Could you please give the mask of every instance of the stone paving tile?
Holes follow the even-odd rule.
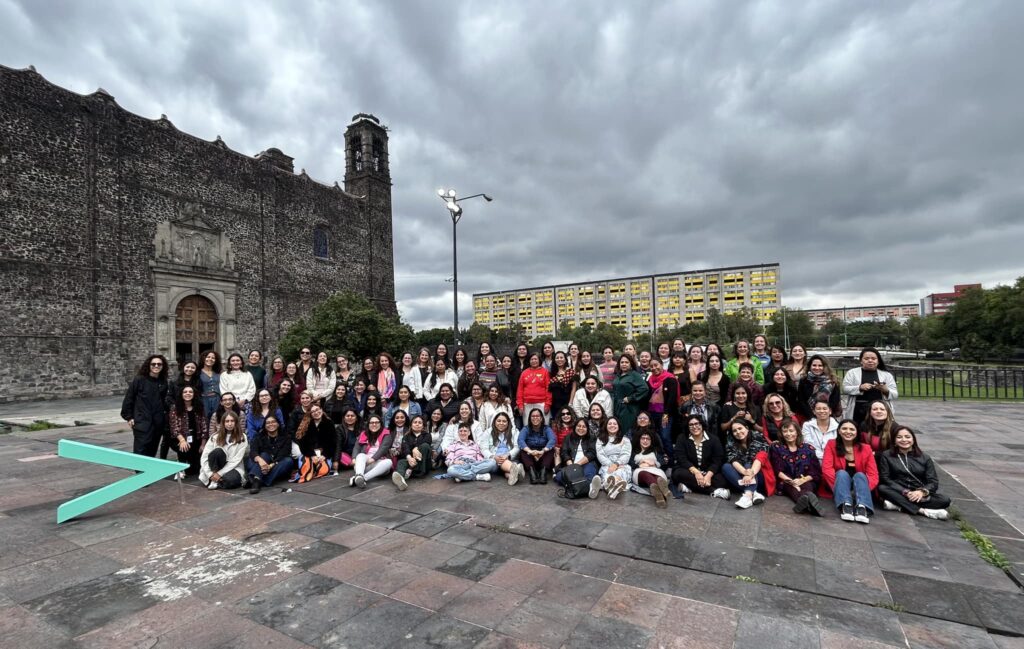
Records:
[[[474,585],[476,582],[433,570],[425,570],[422,574],[403,586],[397,591],[392,594],[392,598],[433,611],[439,610]]]
[[[489,633],[489,629],[466,622],[450,618],[443,615],[435,615],[410,630],[398,644],[403,649],[424,648],[447,649],[471,649],[477,646]]]
[[[390,557],[394,557],[399,552],[406,549],[414,550],[426,540],[422,537],[396,530],[391,530],[384,534],[360,546],[360,549]]]
[[[505,616],[495,630],[510,636],[546,647],[559,648],[567,641],[584,614],[567,606],[553,606],[548,602],[528,598]]]
[[[572,607],[583,612],[589,611],[609,588],[610,582],[559,570],[554,570],[548,578],[532,593],[531,597],[548,601],[555,605]]]
[[[391,529],[393,529],[421,518],[420,514],[389,508],[386,512],[378,516],[373,519],[373,524]]]
[[[578,622],[573,631],[563,646],[567,649],[591,649],[596,646],[605,646],[626,649],[645,649],[653,635],[653,630],[637,626],[622,620],[613,620],[606,617],[597,617],[590,615],[584,615],[582,619]]]
[[[286,526],[286,530],[292,530],[307,536],[323,539],[354,526],[355,523],[331,517],[303,512],[274,522]]]
[[[479,643],[477,644],[475,649],[541,649],[543,645],[513,637],[496,632],[491,632]]]
[[[409,634],[415,635],[414,630],[426,622],[431,615],[430,611],[388,598],[383,598],[335,627],[323,635],[315,644],[326,649],[358,647],[387,647],[397,644]]]
[[[484,580],[507,561],[507,557],[489,552],[466,548],[437,567],[442,572],[474,581]]]
[[[816,590],[815,573],[815,561],[809,558],[762,550],[755,550],[750,569],[750,576],[764,583],[806,591],[812,591]]]
[[[56,648],[65,649],[72,649],[75,645],[69,636],[48,624],[22,607],[14,605],[0,608],[0,635],[3,639],[4,646],[30,649]]]
[[[1005,634],[1020,635],[1024,636],[1024,593],[1019,592],[1013,593],[970,585],[959,585],[957,590],[968,603],[981,622],[988,628]]]
[[[274,585],[239,602],[232,607],[235,612],[307,644],[314,644],[323,634],[336,627],[339,622],[359,613],[383,597],[379,594],[342,583],[334,579],[320,575],[304,573]]]
[[[106,514],[94,512],[60,525],[55,531],[56,535],[83,547],[106,542],[157,526],[158,522],[133,514]]]
[[[990,637],[998,648],[999,649],[1024,649],[1024,637],[1012,637],[995,635]]]
[[[119,616],[102,626],[76,638],[77,643],[81,649],[111,649],[119,647],[132,647],[145,646],[155,638],[163,635],[180,626],[192,624],[194,619],[201,617],[210,606],[206,601],[190,596],[181,599],[158,603],[135,613]]]
[[[525,599],[526,595],[502,588],[483,583],[475,583],[441,609],[444,614],[480,626],[492,629],[502,619]]]
[[[884,571],[885,578],[894,603],[900,605],[908,612],[975,626],[980,626],[980,621],[971,606],[958,589],[947,583],[937,580],[905,574]]]
[[[614,582],[625,566],[633,560],[629,557],[593,550],[587,550],[575,553],[554,567],[556,568]]]
[[[549,579],[555,570],[547,566],[514,559],[510,559],[482,580],[483,583],[501,587],[526,595],[531,595]]]
[[[912,551],[901,546],[882,543],[873,543],[872,548],[879,566],[884,570],[933,579],[952,580],[949,575],[938,555],[931,552]]]
[[[361,572],[345,580],[347,583],[379,593],[389,595],[400,589],[423,573],[424,569],[414,565],[399,561],[389,560],[378,568]]]
[[[0,590],[16,602],[25,602],[116,571],[124,567],[121,563],[95,553],[86,549],[78,549],[23,565],[0,572]]]
[[[862,637],[845,633],[833,631],[823,627],[820,631],[820,642],[822,649],[903,649],[907,646],[903,643],[899,644],[887,644],[863,639]]]
[[[495,532],[489,529],[475,525],[471,522],[450,527],[439,533],[434,536],[433,540],[469,547],[495,533]]]
[[[210,607],[205,613],[192,620],[190,624],[178,626],[161,636],[154,646],[161,647],[187,647],[191,649],[214,649],[235,641],[238,638],[260,628],[257,624],[222,607]]]
[[[607,617],[614,620],[622,620],[639,627],[655,630],[669,606],[674,600],[669,596],[633,587],[617,584],[611,584],[590,610],[590,614],[602,617]]]
[[[734,577],[739,575],[750,576],[751,569],[755,555],[757,551],[751,548],[713,540],[704,540],[697,543],[693,557],[688,566],[693,569],[730,577]]]
[[[475,549],[535,562],[551,566],[560,564],[569,556],[578,551],[577,549],[547,541],[528,538],[510,534],[491,535],[471,546]]]
[[[232,637],[227,641],[217,645],[215,649],[311,649],[311,646],[289,637],[265,626],[257,626]]]
[[[312,572],[336,579],[340,581],[345,581],[365,571],[379,569],[389,562],[388,557],[356,549],[340,555],[332,559],[308,568]]]
[[[816,561],[825,563],[838,562],[860,565],[877,569],[878,563],[875,558],[871,543],[866,540],[851,539],[839,536],[821,535],[815,535],[813,539],[814,545],[814,557]]]
[[[848,599],[870,605],[892,603],[882,571],[876,567],[866,567],[861,565],[818,561],[815,565],[815,592],[834,597]]]
[[[420,539],[420,542],[415,544],[411,543],[404,547],[397,549],[391,556],[395,559],[408,562],[426,568],[438,568],[460,553],[464,552],[466,548],[460,545],[436,541],[432,539]]]
[[[450,527],[460,524],[468,518],[467,516],[443,511],[433,511],[398,527],[400,531],[425,537],[432,537]]]
[[[817,649],[821,647],[819,630],[815,627],[790,621],[742,611],[736,630],[735,643],[737,647],[743,646],[758,647],[758,649]]]
[[[739,618],[739,610],[708,604],[690,599],[672,598],[658,623],[657,631],[649,646],[653,649],[657,648],[686,649],[732,649]]]
[[[77,636],[102,626],[124,615],[128,615],[146,609],[160,601],[145,589],[147,579],[137,574],[113,574],[101,576],[22,603],[25,608],[41,616],[52,626],[72,636]]]
[[[358,548],[363,545],[388,533],[388,529],[363,523],[353,525],[337,533],[327,536],[324,540],[351,548]]]
[[[899,617],[911,649],[962,649],[968,647],[972,649],[999,649],[988,634],[983,630],[978,628],[941,620],[916,616],[911,614],[903,613]]]

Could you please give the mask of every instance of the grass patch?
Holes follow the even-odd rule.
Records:
[[[749,576],[741,575],[736,575],[734,578],[735,580],[748,583],[756,583],[754,584],[762,583],[757,579]]]
[[[906,611],[905,607],[900,604],[895,602],[891,603],[887,602],[877,602],[872,606],[879,608],[886,609],[894,612],[901,613]]]
[[[961,517],[957,517],[956,523],[961,533],[962,537],[974,545],[980,557],[987,562],[995,567],[1000,569],[1009,574],[1012,566],[1007,559],[992,543],[988,537],[978,531]]]
[[[40,431],[53,429],[63,427],[44,420],[35,420],[24,429],[27,431]]]

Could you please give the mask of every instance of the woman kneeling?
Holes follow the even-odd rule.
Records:
[[[886,510],[901,510],[939,520],[945,520],[949,517],[947,509],[951,503],[950,497],[937,493],[938,479],[933,460],[919,449],[915,433],[908,426],[897,426],[893,439],[893,448],[878,455],[879,484],[878,491]]]

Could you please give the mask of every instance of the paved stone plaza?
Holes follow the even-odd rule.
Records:
[[[0,630],[3,647],[38,647],[278,647],[650,647],[721,648],[886,647],[1024,648],[1024,598],[1016,581],[981,559],[952,523],[880,511],[869,526],[794,515],[787,500],[773,496],[764,506],[743,512],[720,500],[692,495],[660,512],[649,498],[629,493],[615,501],[567,501],[556,498],[553,487],[419,480],[401,494],[385,479],[361,492],[337,477],[322,479],[287,492],[272,487],[253,497],[245,491],[223,492],[163,481],[61,526],[55,525],[57,504],[125,476],[123,471],[50,457],[60,437],[123,449],[131,445],[125,425],[102,425],[0,436],[4,473],[0,480]],[[1024,582],[1024,433],[1020,432],[1022,405],[917,401],[898,403],[897,419],[922,429],[921,444],[939,461],[941,486],[972,525],[990,537],[1012,562],[1016,578]],[[0,420],[52,408],[73,416],[74,404],[16,404],[0,409]]]

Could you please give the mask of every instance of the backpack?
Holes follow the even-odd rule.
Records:
[[[561,479],[563,487],[559,494],[568,499],[586,498],[589,494],[590,482],[585,476],[582,466],[574,463],[567,466],[561,471]]]

